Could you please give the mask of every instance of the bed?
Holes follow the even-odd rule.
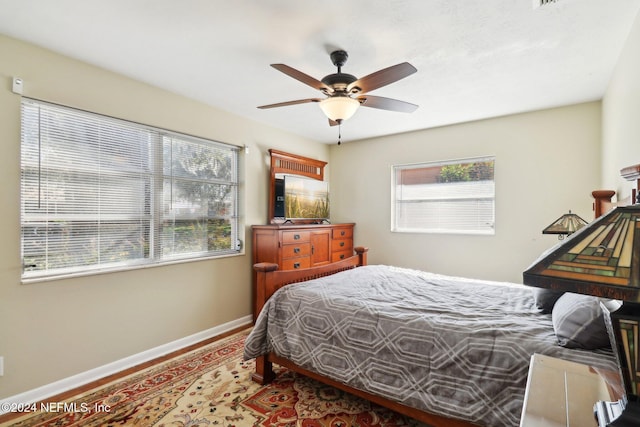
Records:
[[[520,418],[530,358],[535,353],[576,361],[607,370],[616,370],[614,355],[608,348],[585,349],[560,346],[553,327],[551,314],[541,312],[530,288],[522,285],[458,278],[384,265],[366,265],[366,248],[359,247],[355,256],[335,265],[296,271],[278,271],[275,264],[262,263],[255,266],[263,307],[245,346],[245,358],[256,358],[255,382],[268,383],[274,378],[271,364],[275,363],[350,392],[434,426],[518,426]],[[296,286],[284,286],[292,281]]]
[[[274,379],[274,363],[359,396],[435,427],[505,426],[514,427],[519,425],[531,355],[536,353],[587,364],[609,376],[611,388],[620,387],[619,371],[602,318],[597,316],[601,300],[585,295],[571,294],[520,285],[452,277],[391,266],[367,264],[367,248],[356,247],[356,255],[336,263],[302,270],[279,271],[277,264],[261,263],[254,265],[257,277],[256,306],[260,313],[245,345],[245,359],[256,358],[254,381],[264,384]],[[616,206],[611,201],[614,191],[598,190],[593,192],[596,218]],[[626,205],[640,194],[640,164],[621,170],[623,177],[638,182],[629,199],[622,200],[616,205]]]

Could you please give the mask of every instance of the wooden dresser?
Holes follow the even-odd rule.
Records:
[[[335,262],[353,255],[353,237],[354,223],[345,223],[341,224],[320,224],[294,225],[284,224],[256,225],[252,226],[252,247],[253,264],[263,262],[277,263],[281,270],[302,269]],[[256,283],[254,274],[253,288],[254,302],[254,322],[257,315],[255,301],[255,289]]]

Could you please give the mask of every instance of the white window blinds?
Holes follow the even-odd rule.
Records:
[[[392,231],[405,232],[483,234],[494,234],[495,224],[495,196],[494,165],[495,161],[493,157],[484,157],[471,159],[397,166],[393,166],[393,186]]]
[[[237,148],[232,146],[29,99],[22,100],[21,166],[21,217],[23,278],[45,277],[117,268],[123,268],[178,259],[205,257],[237,252]]]

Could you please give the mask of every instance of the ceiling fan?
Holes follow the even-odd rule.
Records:
[[[329,124],[333,127],[352,117],[360,105],[371,108],[410,113],[417,109],[418,105],[390,98],[368,95],[369,92],[402,79],[416,72],[416,68],[407,62],[401,63],[375,72],[359,79],[351,74],[343,73],[342,69],[348,58],[347,52],[343,50],[336,50],[330,54],[331,61],[337,68],[337,73],[330,74],[319,80],[284,64],[271,64],[272,67],[297,80],[322,92],[327,98],[310,98],[259,106],[260,109],[265,109],[305,103],[317,102],[322,110],[329,119]]]

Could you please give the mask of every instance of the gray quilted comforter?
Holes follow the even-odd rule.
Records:
[[[588,351],[560,347],[555,337],[550,315],[542,314],[535,307],[530,288],[519,285],[456,278],[389,266],[372,265],[343,272],[330,276],[281,288],[266,304],[245,344],[245,358],[249,359],[271,351],[303,367],[352,386],[429,412],[486,426],[518,426],[531,354],[539,353],[611,369],[615,367],[613,354],[607,350]]]

